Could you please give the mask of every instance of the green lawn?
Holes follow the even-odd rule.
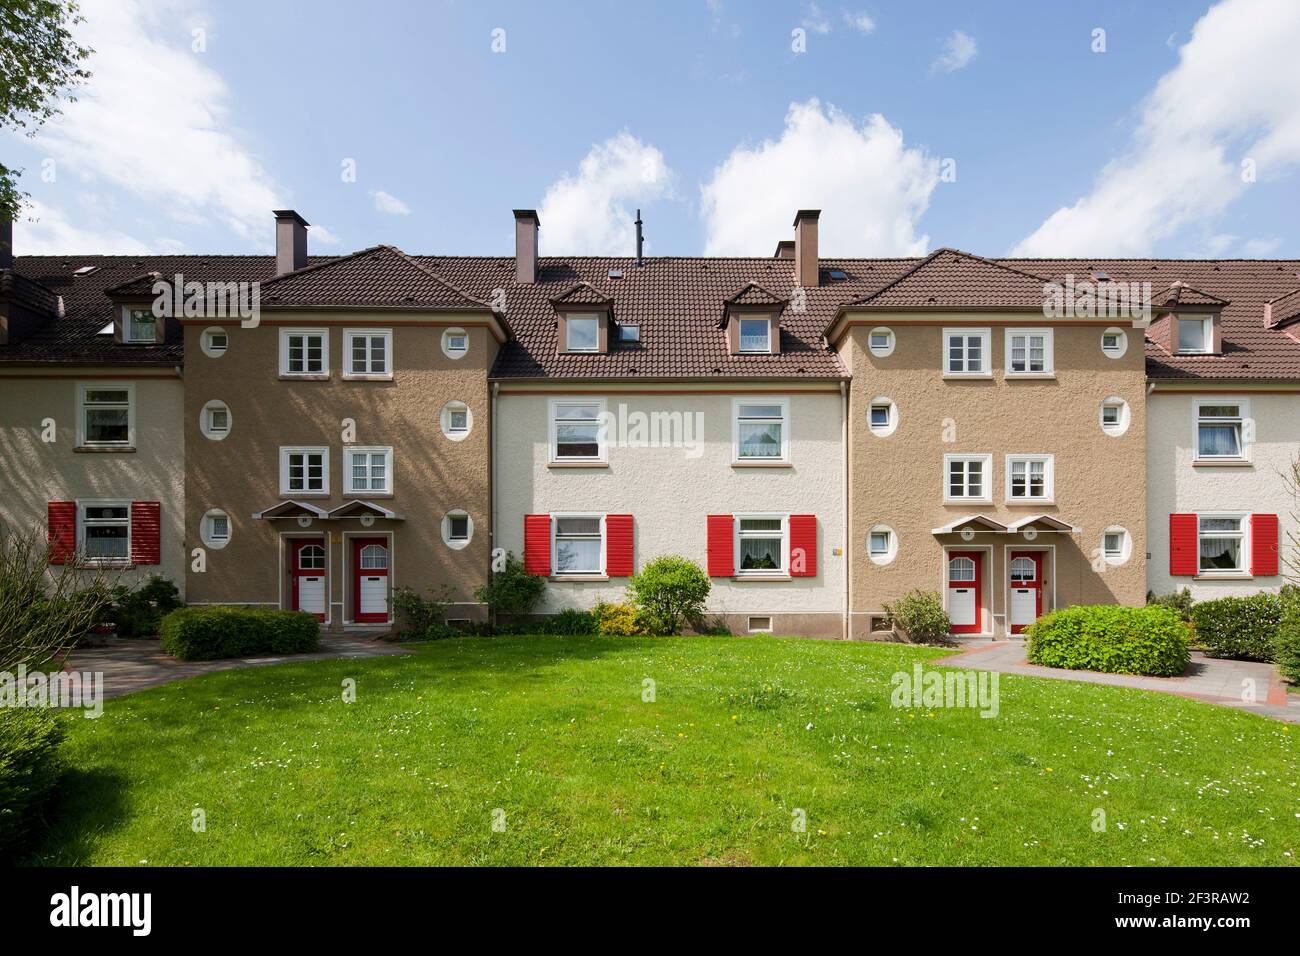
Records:
[[[1049,680],[1002,677],[999,716],[987,720],[971,709],[914,710],[890,707],[891,675],[942,653],[893,645],[750,638],[634,639],[630,638],[459,638],[424,646],[407,657],[298,663],[215,674],[110,701],[100,720],[68,716],[70,775],[50,833],[30,862],[56,864],[1081,864],[1190,865],[1291,864],[1300,848],[1300,782],[1295,727],[1166,695]],[[356,679],[356,703],[342,702],[343,679]],[[190,828],[195,807],[206,815],[206,833]],[[655,681],[656,701],[642,702],[645,678]],[[791,831],[796,809],[806,813],[806,832]],[[491,828],[495,809],[504,810],[504,833]],[[1105,832],[1093,830],[1098,808],[1105,812]]]

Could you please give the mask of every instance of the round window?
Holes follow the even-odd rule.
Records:
[[[882,524],[872,527],[868,533],[867,544],[868,555],[873,564],[884,565],[891,563],[895,558],[897,554],[898,539],[896,533],[888,526]]]
[[[877,357],[888,357],[894,351],[895,343],[895,336],[891,329],[884,327],[878,327],[871,330],[869,334],[868,343],[871,354]]]
[[[470,433],[473,426],[473,415],[466,403],[454,400],[446,403],[443,408],[440,415],[440,426],[445,437],[453,441],[463,441]]]
[[[200,345],[203,353],[209,357],[216,358],[221,357],[227,351],[229,343],[229,337],[227,329],[214,326],[205,329],[201,335]]]
[[[449,328],[444,331],[441,341],[441,346],[445,355],[454,360],[462,358],[467,354],[469,347],[469,339],[467,331],[462,328]]]
[[[464,510],[456,509],[446,513],[442,521],[442,537],[445,544],[456,551],[465,548],[472,541],[473,531],[473,520]]]
[[[200,427],[204,436],[210,440],[219,441],[227,437],[232,427],[233,421],[229,407],[224,402],[217,400],[206,402],[201,411]]]
[[[231,522],[227,513],[219,509],[212,509],[205,513],[201,522],[201,538],[205,546],[210,549],[219,550],[225,547],[229,542],[231,535]]]

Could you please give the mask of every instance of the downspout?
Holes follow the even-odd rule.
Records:
[[[845,565],[842,624],[842,639],[850,640],[850,605],[852,554],[849,537],[850,532],[849,461],[848,394],[847,383],[840,381],[841,403],[841,419],[842,431],[841,442],[843,466],[842,474],[843,496],[843,534]]]
[[[489,538],[490,542],[488,576],[488,584],[491,579],[493,562],[498,540],[496,536],[497,526],[497,464],[498,458],[496,441],[498,418],[497,410],[498,404],[499,382],[493,382],[491,386],[490,418],[489,425],[491,437],[490,446],[490,471],[489,506],[491,527]],[[494,631],[497,624],[495,610],[490,610],[490,621]]]

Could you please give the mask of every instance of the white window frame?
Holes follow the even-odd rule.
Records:
[[[392,380],[394,363],[393,348],[393,330],[389,328],[369,329],[353,328],[343,330],[342,378],[346,380],[379,381]],[[371,363],[371,348],[370,339],[378,337],[384,339],[384,370],[380,372],[367,371],[357,372],[352,369],[353,353],[353,339],[359,337],[365,340],[367,370]]]
[[[1214,320],[1212,316],[1196,316],[1186,317],[1175,314],[1172,340],[1173,350],[1176,354],[1190,355],[1207,354],[1214,354],[1214,343],[1213,339],[1214,325]],[[1204,343],[1204,349],[1183,349],[1181,343],[1181,326],[1182,322],[1199,322],[1203,325]]]
[[[344,447],[342,456],[343,466],[342,472],[344,495],[364,497],[373,496],[389,496],[393,494],[394,485],[393,464],[393,446],[349,446]],[[378,489],[369,486],[371,462],[369,458],[374,455],[384,455],[384,469],[385,487]],[[352,465],[353,455],[366,454],[367,481],[368,488],[356,488],[353,484],[354,479]]]
[[[1025,454],[1021,453],[1005,455],[1005,500],[1008,505],[1026,504],[1037,505],[1054,503],[1054,454]],[[1029,463],[1044,462],[1044,493],[1042,497],[1023,496],[1013,497],[1012,491],[1013,465],[1022,462],[1026,464],[1026,491],[1029,486]]]
[[[955,327],[942,329],[941,352],[941,367],[944,378],[987,378],[992,376],[991,335],[991,328],[966,328]],[[975,335],[981,339],[982,370],[977,372],[967,371],[952,371],[949,366],[949,338],[955,335],[964,335],[962,348],[963,370],[967,364],[969,347],[968,338]]]
[[[894,331],[887,327],[877,327],[870,330],[867,338],[868,350],[873,356],[881,358],[891,356],[896,346],[896,339]],[[872,341],[876,335],[885,335],[886,343],[882,346],[878,346]]]
[[[230,334],[227,328],[219,326],[213,326],[203,330],[200,337],[200,343],[201,351],[210,358],[220,358],[228,351],[230,342]],[[212,338],[218,335],[224,337],[226,344],[218,348],[212,342]]]
[[[1054,337],[1052,328],[1029,328],[1009,327],[1005,330],[1004,343],[1004,355],[1005,375],[1010,378],[1054,378]],[[1032,336],[1043,336],[1043,369],[1034,371],[1029,369],[1030,360],[1029,353],[1031,348],[1027,339]],[[1013,339],[1018,336],[1026,336],[1026,345],[1025,370],[1017,371],[1013,369]]]
[[[1112,359],[1119,359],[1127,352],[1127,333],[1120,327],[1109,327],[1103,330],[1100,341],[1102,353]],[[1116,336],[1118,345],[1113,349],[1107,349],[1105,343],[1107,336]]]
[[[228,513],[221,509],[211,509],[202,516],[200,530],[201,539],[205,547],[214,550],[220,550],[227,546],[233,536],[233,524]],[[218,517],[226,518],[227,534],[225,538],[217,538],[212,535],[213,524]]]
[[[451,509],[443,517],[441,528],[442,540],[447,547],[453,550],[462,550],[471,543],[474,533],[474,525],[472,517],[464,509]],[[453,519],[464,518],[466,522],[467,536],[463,538],[454,538],[451,534],[451,526]]]
[[[733,564],[734,572],[737,577],[790,577],[789,556],[790,545],[789,536],[789,515],[782,513],[734,513],[733,518]],[[779,553],[781,565],[776,569],[742,569],[741,540],[747,536],[768,538],[778,535],[782,538]],[[743,533],[741,528],[743,520],[751,519],[768,520],[780,520],[779,532],[770,531]]]
[[[888,437],[898,428],[899,414],[896,403],[886,396],[877,396],[868,404],[867,415],[867,422],[870,433],[878,437]],[[880,408],[886,409],[886,422],[882,425],[876,425],[873,416],[873,412]]]
[[[606,464],[608,460],[608,441],[607,428],[604,423],[604,416],[606,412],[606,400],[602,398],[589,398],[580,396],[569,398],[558,397],[548,400],[548,461],[552,464],[583,464],[592,465]],[[558,447],[557,408],[563,405],[589,405],[596,407],[597,438],[598,450],[596,457],[558,456]]]
[[[737,352],[741,354],[772,354],[772,325],[771,316],[766,314],[748,314],[738,313],[735,317],[737,322],[736,339]],[[765,328],[764,343],[762,348],[745,347],[744,322],[762,322]]]
[[[992,503],[992,464],[993,456],[989,454],[945,454],[943,458],[942,485],[944,503]],[[970,496],[954,496],[950,494],[950,466],[957,461],[967,462],[978,461],[982,462],[982,486],[984,494],[978,497]],[[969,469],[963,469],[963,489],[969,489]]]
[[[1251,420],[1249,399],[1225,395],[1194,399],[1192,405],[1193,427],[1193,461],[1200,463],[1244,463],[1251,461],[1251,452],[1250,429],[1246,423]],[[1223,424],[1237,422],[1239,455],[1202,455],[1200,443],[1200,428],[1202,423],[1215,424]],[[1201,409],[1205,406],[1220,406],[1223,405],[1235,405],[1239,408],[1237,417],[1219,416],[1202,416]]]
[[[600,353],[600,313],[581,313],[565,314],[565,351],[575,353]],[[575,321],[589,321],[593,324],[595,331],[593,343],[590,347],[574,347],[572,343],[573,326]]]
[[[607,542],[606,515],[602,513],[585,512],[552,513],[550,530],[551,544],[551,572],[553,577],[579,577],[606,576]],[[567,570],[563,571],[559,570],[558,550],[560,538],[558,532],[559,520],[568,518],[587,519],[599,519],[599,527],[598,570]],[[582,540],[592,540],[591,536],[583,535]]]
[[[1100,404],[1098,412],[1098,422],[1104,433],[1113,437],[1117,437],[1126,433],[1131,423],[1131,410],[1126,400],[1118,396],[1109,396]],[[1107,408],[1113,408],[1117,410],[1117,421],[1113,424],[1108,424],[1105,419],[1105,412]]]
[[[1132,551],[1132,538],[1127,529],[1120,526],[1108,526],[1103,532],[1100,547],[1100,551],[1103,559],[1108,565],[1115,566],[1123,565],[1130,559]],[[1106,548],[1106,538],[1112,535],[1119,536],[1120,549],[1118,553],[1113,554]],[[1198,562],[1199,560],[1199,535],[1198,537]]]
[[[325,328],[310,328],[292,326],[281,328],[279,336],[279,373],[281,377],[300,379],[325,379],[330,376],[329,331]],[[320,336],[322,341],[322,369],[317,372],[302,371],[296,372],[289,371],[289,340],[290,336]],[[306,363],[306,349],[304,344],[304,366]]]
[[[756,466],[769,465],[785,465],[790,463],[789,446],[790,424],[790,406],[789,399],[780,397],[749,396],[732,400],[732,463],[736,465]],[[740,409],[742,405],[775,405],[781,408],[780,424],[781,428],[781,451],[779,457],[740,457]],[[760,422],[775,421],[775,418],[752,418],[745,421]]]
[[[132,543],[132,504],[130,500],[118,499],[76,499],[76,535],[77,555],[88,565],[108,566],[112,567],[127,566],[131,565]],[[121,557],[92,557],[87,554],[86,541],[86,531],[87,527],[86,510],[90,507],[126,508],[125,519],[100,520],[92,523],[97,526],[115,526],[124,522],[127,533],[125,554]]]
[[[441,347],[444,354],[452,360],[459,360],[469,353],[470,341],[468,333],[465,328],[455,327],[444,329],[441,339]],[[450,344],[453,337],[463,337],[466,346],[462,349],[453,349]]]
[[[326,446],[280,446],[280,495],[287,497],[317,496],[326,498],[330,493],[330,470],[329,455],[330,449]],[[318,490],[300,489],[292,489],[289,484],[289,458],[295,454],[320,454],[322,458],[322,488]],[[304,481],[306,464],[304,459]]]
[[[473,430],[473,414],[467,402],[453,399],[447,402],[443,407],[440,414],[440,427],[443,434],[447,439],[458,442],[466,439]],[[453,429],[451,423],[452,415],[459,411],[464,411],[467,426],[463,429]]]
[[[891,563],[896,558],[898,550],[898,537],[896,532],[888,525],[878,524],[869,529],[867,537],[867,552],[869,560],[874,564],[883,566]],[[872,548],[873,538],[878,535],[884,535],[886,540],[886,548],[884,552],[878,553]]]
[[[1196,557],[1197,577],[1221,577],[1248,578],[1253,576],[1251,564],[1252,556],[1250,513],[1232,512],[1197,513],[1197,530]],[[1222,539],[1240,538],[1239,558],[1240,567],[1236,569],[1202,569],[1201,564],[1201,540],[1203,536]],[[1206,533],[1202,531],[1202,522],[1207,519],[1230,519],[1239,521],[1239,532],[1218,531]]]
[[[163,320],[154,314],[151,307],[147,306],[142,308],[139,304],[134,305],[124,305],[122,313],[122,343],[127,344],[156,344],[160,342],[159,329]],[[144,312],[149,314],[152,318],[152,335],[147,338],[137,338],[132,336],[132,326],[131,313]]]
[[[77,443],[78,447],[113,448],[135,448],[136,429],[135,413],[136,407],[134,383],[120,383],[116,382],[100,383],[91,381],[78,383],[76,395],[77,405]],[[128,434],[126,442],[89,441],[86,425],[86,413],[88,409],[86,398],[88,391],[123,391],[127,392]],[[112,403],[111,407],[117,407],[121,403]],[[88,407],[106,407],[101,405]]]
[[[228,437],[233,428],[233,416],[227,404],[223,401],[214,399],[205,403],[201,410],[200,417],[200,428],[203,435],[210,440],[220,441]],[[224,410],[226,415],[226,428],[222,430],[215,429],[211,426],[210,413],[215,410]]]

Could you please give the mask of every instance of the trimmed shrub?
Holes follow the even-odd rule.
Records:
[[[895,626],[911,643],[945,643],[950,641],[951,622],[938,594],[917,589],[907,593],[896,601],[884,604],[883,608]]]
[[[1055,611],[1031,624],[1026,630],[1028,637],[1027,660],[1043,666],[1104,672],[1164,676],[1175,676],[1183,673],[1189,661],[1188,644],[1189,628],[1171,607],[1154,605],[1138,608],[1114,605],[1074,606]]]
[[[1300,602],[1288,599],[1284,604],[1283,618],[1277,632],[1275,648],[1277,666],[1282,675],[1293,683],[1300,684]]]
[[[1277,631],[1282,619],[1283,601],[1277,594],[1259,593],[1244,597],[1227,597],[1197,603],[1192,610],[1192,620],[1198,644],[1205,647],[1212,656],[1263,661],[1273,661]]]
[[[645,624],[654,634],[678,634],[686,625],[697,626],[703,622],[705,602],[711,587],[710,579],[697,563],[676,555],[666,555],[655,558],[645,565],[639,573],[632,576],[626,591],[628,599],[640,609]]]
[[[0,859],[7,858],[30,836],[45,804],[55,788],[63,769],[58,747],[64,736],[62,725],[53,712],[39,708],[7,707],[0,710]]]
[[[1176,611],[1184,622],[1190,622],[1194,601],[1190,589],[1185,586],[1182,590],[1163,595],[1156,595],[1152,592],[1148,592],[1147,599],[1147,605],[1166,606]]]
[[[504,569],[491,572],[488,584],[476,591],[476,599],[487,605],[494,616],[500,614],[522,615],[530,613],[542,597],[545,586],[545,577],[527,574],[523,561],[515,557],[512,552],[506,552]]]
[[[181,608],[170,613],[162,620],[160,649],[182,660],[207,660],[263,654],[287,654],[311,652],[317,649],[319,642],[319,621],[307,612],[221,606]]]
[[[563,610],[556,614],[542,617],[533,629],[535,633],[552,636],[565,636],[594,635],[598,633],[598,623],[593,613],[569,608]]]
[[[134,590],[119,585],[113,589],[113,606],[111,614],[118,635],[124,637],[145,637],[158,635],[163,616],[183,606],[175,583],[160,575],[151,575],[146,582]]]
[[[644,636],[650,633],[638,608],[629,603],[610,604],[602,602],[594,606],[591,612],[597,619],[599,634],[610,636]]]

